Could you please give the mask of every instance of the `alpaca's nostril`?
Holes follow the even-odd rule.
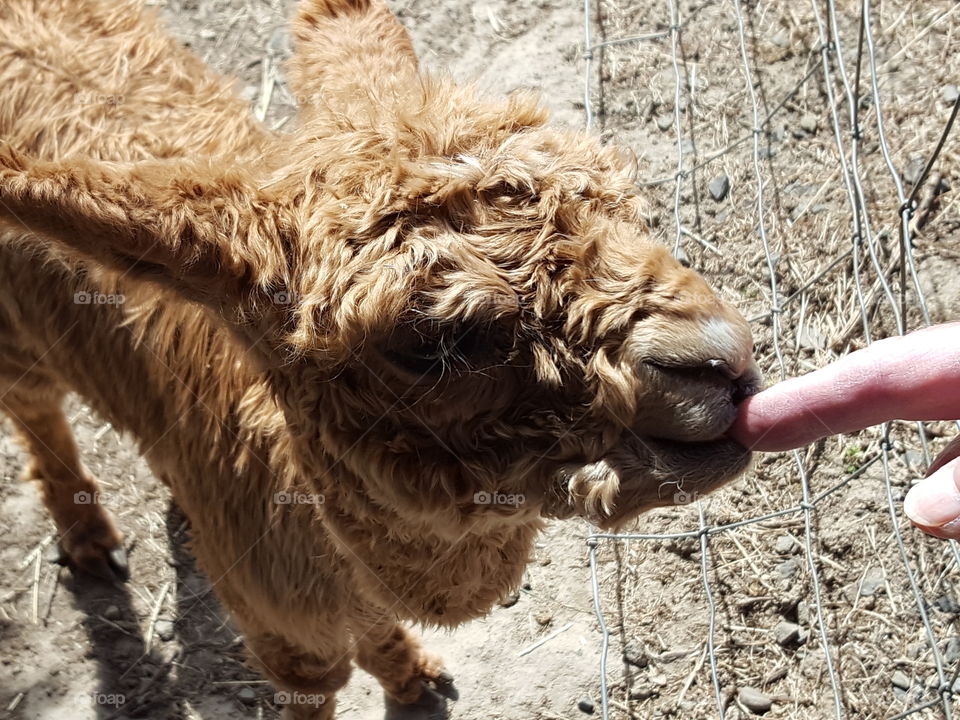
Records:
[[[738,405],[743,402],[746,398],[759,392],[762,385],[762,378],[756,366],[752,366],[738,376],[731,378],[733,385],[731,400],[734,405]]]

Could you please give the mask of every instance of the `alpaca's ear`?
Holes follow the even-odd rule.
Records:
[[[371,100],[388,103],[408,91],[418,72],[417,61],[408,33],[382,0],[302,0],[291,26],[294,44],[294,54],[288,68],[289,83],[302,110],[309,112],[332,113],[357,119],[357,112],[371,107]]]
[[[205,162],[166,161],[132,164],[109,163],[80,159],[58,162],[35,161],[0,146],[0,218],[9,226],[29,231],[39,242],[94,260],[127,276],[160,283],[227,315],[238,310],[253,289],[284,278],[276,209],[260,197],[253,182],[239,171],[218,169]]]

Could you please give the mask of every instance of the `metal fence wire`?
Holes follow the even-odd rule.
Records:
[[[794,491],[772,498],[765,512],[714,513],[710,500],[697,501],[683,518],[690,528],[672,532],[680,516],[664,516],[662,532],[596,533],[587,538],[595,609],[602,635],[600,679],[602,717],[746,717],[766,710],[752,706],[741,692],[748,683],[780,708],[774,715],[796,717],[954,717],[960,688],[960,653],[954,649],[958,607],[948,607],[960,570],[958,544],[924,539],[899,512],[909,477],[916,478],[930,461],[932,429],[924,424],[890,423],[865,435],[857,452],[843,456],[838,474],[821,470],[835,446],[795,451],[780,459],[780,473]],[[960,99],[942,102],[933,143],[929,132],[914,144],[925,160],[917,171],[907,174],[886,126],[889,70],[901,56],[896,47],[877,42],[878,12],[868,0],[838,7],[836,0],[815,0],[806,8],[812,46],[793,66],[794,78],[778,78],[779,95],[772,97],[761,76],[765,70],[757,54],[758,30],[774,7],[737,0],[713,4],[726,18],[728,48],[740,67],[727,67],[728,90],[741,105],[743,123],[719,149],[701,154],[693,129],[711,121],[709,108],[698,107],[697,71],[711,59],[684,49],[686,27],[680,0],[665,0],[660,17],[646,17],[623,36],[606,37],[623,5],[615,0],[583,0],[586,126],[603,130],[612,100],[607,85],[634,53],[663,60],[662,84],[672,84],[656,104],[632,103],[631,111],[649,124],[659,109],[658,124],[663,136],[673,135],[673,172],[639,179],[639,184],[661,199],[665,221],[658,230],[682,259],[696,252],[707,258],[725,251],[703,231],[701,178],[740,162],[750,191],[731,212],[750,216],[747,234],[757,250],[754,272],[766,282],[751,307],[764,306],[749,317],[766,352],[764,372],[774,382],[830,359],[822,353],[807,361],[795,351],[797,336],[814,311],[812,292],[827,284],[849,291],[851,327],[838,323],[835,356],[887,334],[904,333],[933,322],[915,254],[918,214],[931,177],[956,137],[951,135]],[[797,271],[784,238],[810,208],[810,201],[785,222],[768,138],[784,115],[812,103],[821,105],[827,147],[835,165],[813,163],[820,188],[836,186],[839,199],[822,233],[839,239],[835,258],[814,252],[817,265],[785,292],[780,279]],[[715,556],[716,542],[727,539],[743,551],[737,561],[759,572],[762,542],[745,551],[737,532],[788,528],[795,530],[806,577],[799,594],[791,587],[790,607],[807,606],[804,646],[779,647],[767,627],[747,628],[731,610],[752,601],[782,608],[776,582],[765,583],[764,598],[737,598],[724,578],[734,561]],[[622,587],[624,552],[647,558],[667,556],[685,541],[688,565],[700,575],[697,590],[687,576],[686,591],[706,614],[700,646],[671,654],[664,623],[632,624],[631,589]],[[853,593],[842,597],[832,579],[846,569],[843,559],[823,551],[824,511],[843,516],[853,484],[864,481],[877,500],[850,523],[855,544],[879,537],[886,599],[871,609],[862,606],[864,572]],[[662,667],[683,653],[697,661],[683,671],[679,690],[667,697]],[[917,38],[939,23],[949,35],[955,3],[931,12]],[[887,640],[875,641],[852,631],[854,613],[875,623]],[[904,657],[883,657],[883,642],[902,636],[913,641]],[[626,657],[630,645],[653,646],[640,660]],[[689,614],[677,607],[666,625],[687,623]],[[790,698],[776,692],[794,674]],[[793,238],[793,245],[822,242],[822,238]],[[687,14],[700,13],[707,4],[691,5]],[[750,629],[757,641],[736,640]],[[904,16],[919,6],[904,3]]]

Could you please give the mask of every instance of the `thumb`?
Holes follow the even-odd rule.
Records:
[[[904,512],[914,524],[924,531],[941,538],[960,539],[960,458],[956,458],[943,465],[909,491],[904,502]]]

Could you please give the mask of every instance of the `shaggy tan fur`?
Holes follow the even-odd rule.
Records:
[[[371,673],[402,703],[417,700],[423,681],[442,680],[440,666],[399,623],[409,621],[451,626],[482,614],[519,580],[543,518],[580,515],[608,528],[685,493],[706,491],[742,472],[749,454],[722,435],[734,417],[736,399],[757,385],[749,330],[741,317],[647,237],[627,160],[590,137],[550,130],[535,99],[519,94],[500,102],[419,72],[407,34],[382,3],[369,0],[304,0],[293,27],[297,46],[289,77],[302,108],[298,130],[278,136],[259,126],[229,84],[167,36],[157,19],[134,3],[109,0],[9,0],[0,6],[0,405],[13,420],[33,458],[29,474],[38,481],[72,564],[96,573],[122,572],[121,537],[95,496],[96,483],[83,468],[60,406],[65,392],[76,391],[115,426],[131,433],[192,523],[194,553],[246,636],[252,655],[276,686],[303,693],[287,710],[293,718],[330,718],[353,661]]]

